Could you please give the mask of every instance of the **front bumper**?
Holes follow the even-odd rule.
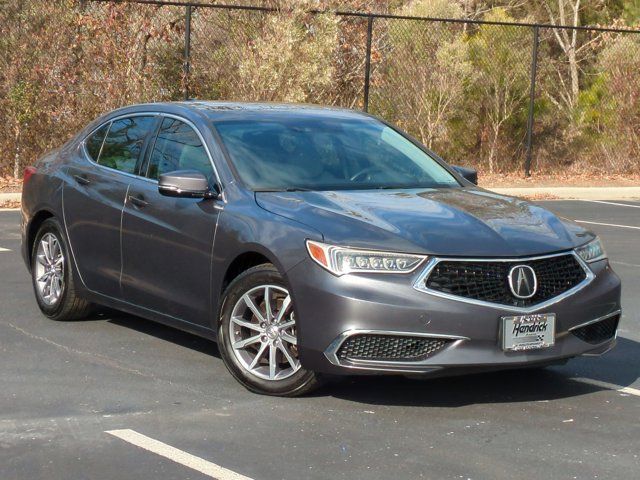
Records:
[[[413,274],[354,274],[337,277],[326,271],[309,259],[302,262],[287,272],[298,318],[298,349],[302,364],[307,369],[331,374],[382,373],[416,373],[423,374],[447,371],[455,372],[513,368],[518,366],[543,365],[586,354],[598,355],[610,350],[615,344],[615,335],[598,344],[589,343],[572,334],[571,330],[586,323],[615,314],[620,310],[620,280],[605,260],[591,264],[594,275],[590,282],[579,291],[538,309],[528,309],[525,313],[556,313],[555,345],[544,349],[516,352],[502,351],[500,337],[501,317],[518,314],[511,308],[494,305],[476,305],[453,298],[445,298],[414,289],[413,284],[421,273],[421,268]],[[340,359],[336,353],[342,342],[352,334],[364,332],[401,334],[448,339],[446,346],[433,355],[418,361],[372,361]]]

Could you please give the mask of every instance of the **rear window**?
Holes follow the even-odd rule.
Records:
[[[104,139],[109,128],[109,122],[99,128],[86,138],[85,144],[87,152],[93,161],[97,162],[100,154]]]
[[[151,116],[139,116],[121,119],[113,122],[103,144],[101,153],[98,159],[99,164],[122,172],[134,174],[136,170],[136,166],[145,141],[154,125],[155,117]]]

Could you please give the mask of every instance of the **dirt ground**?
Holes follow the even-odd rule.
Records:
[[[486,188],[528,187],[532,188],[541,187],[609,187],[640,186],[640,175],[619,175],[600,175],[586,174],[582,175],[570,174],[542,174],[534,173],[529,177],[524,177],[521,173],[515,174],[487,174],[479,172],[479,186]],[[21,180],[16,180],[11,177],[0,177],[0,193],[20,192],[22,185]],[[545,193],[525,195],[528,200],[551,200],[558,197]],[[20,206],[20,201],[0,201],[0,208],[16,208]]]
[[[14,208],[19,208],[21,203],[19,200],[11,200],[7,201],[0,201],[0,209],[4,209],[9,208],[13,209]]]
[[[22,179],[15,179],[11,176],[0,176],[0,193],[9,193],[20,192],[22,187]]]
[[[479,172],[479,185],[485,188],[498,187],[506,188],[511,187],[609,187],[640,186],[640,175],[636,174],[629,174],[625,175],[617,174],[613,175],[575,174],[542,174],[534,173],[529,177],[524,177],[522,173],[514,174],[492,174]]]

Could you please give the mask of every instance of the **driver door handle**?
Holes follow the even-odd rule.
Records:
[[[128,197],[129,202],[138,207],[141,208],[145,207],[149,205],[149,202],[145,201],[142,197],[130,195]]]
[[[84,175],[74,175],[74,178],[78,184],[83,185],[87,185],[91,183],[91,181]]]

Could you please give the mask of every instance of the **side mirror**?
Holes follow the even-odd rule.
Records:
[[[470,182],[476,185],[478,184],[478,174],[476,169],[458,166],[451,166],[457,173]]]
[[[159,192],[163,195],[173,197],[196,198],[219,198],[220,194],[216,186],[213,191],[209,188],[209,183],[205,175],[200,172],[193,170],[179,170],[160,175],[159,179],[158,188]]]

